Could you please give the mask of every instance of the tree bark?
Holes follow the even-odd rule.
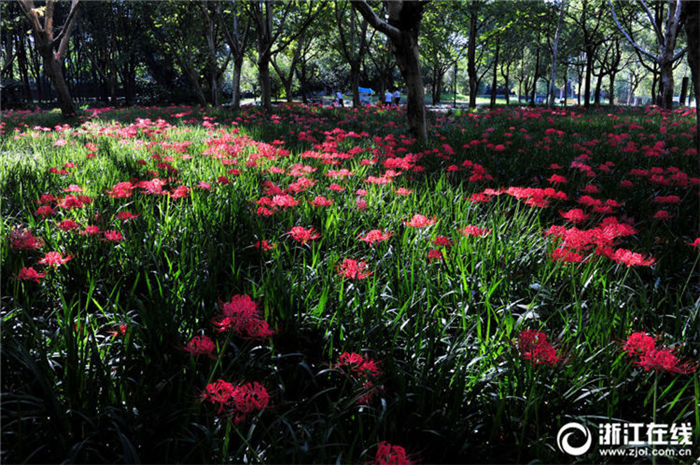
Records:
[[[403,0],[404,1],[387,2],[388,22],[380,19],[365,0],[358,0],[352,2],[353,7],[357,9],[369,24],[386,35],[389,39],[401,73],[406,83],[407,91],[407,104],[406,109],[408,122],[411,133],[421,144],[427,141],[427,129],[425,113],[425,99],[418,43],[419,30],[425,4],[424,2]]]
[[[609,100],[609,104],[610,106],[614,106],[615,98],[615,81],[616,73],[612,72],[614,73],[610,73],[609,78],[609,94],[608,96]]]
[[[497,84],[497,74],[499,56],[500,48],[500,36],[496,43],[496,48],[494,60],[494,67],[491,92],[490,108],[492,109],[496,106]]]
[[[476,98],[478,90],[477,76],[475,60],[477,27],[479,3],[473,0],[470,4],[470,14],[469,23],[470,27],[469,34],[469,40],[467,52],[467,69],[469,88],[469,108],[476,108]]]
[[[550,95],[549,105],[551,108],[554,104],[555,97],[554,94],[554,87],[556,84],[556,72],[558,49],[558,44],[559,40],[565,12],[566,8],[566,0],[563,0],[560,7],[560,13],[555,34],[553,45],[552,58],[552,70],[550,82],[550,87],[548,91]]]
[[[36,49],[43,59],[45,72],[54,86],[61,111],[64,116],[75,116],[75,109],[63,71],[63,61],[66,53],[71,32],[75,24],[79,0],[72,0],[69,14],[59,34],[55,38],[53,21],[54,11],[54,0],[47,0],[44,11],[44,22],[43,27],[39,21],[39,13],[34,7],[34,0],[18,0],[24,12],[32,27]],[[58,49],[54,52],[56,45]]]

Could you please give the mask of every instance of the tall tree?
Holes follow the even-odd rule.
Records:
[[[69,12],[62,27],[55,28],[54,23],[55,4],[53,0],[47,0],[44,7],[36,8],[33,0],[17,0],[20,5],[32,28],[35,46],[42,58],[45,71],[54,87],[63,116],[70,116],[75,114],[75,109],[63,71],[63,63],[71,34],[76,22],[79,0],[72,0]],[[43,23],[39,20],[43,15]]]
[[[418,40],[421,21],[424,9],[428,1],[404,0],[390,1],[384,0],[383,4],[388,16],[388,21],[381,20],[366,0],[351,0],[352,4],[373,27],[383,33],[390,39],[393,51],[406,84],[407,92],[407,116],[410,129],[412,134],[419,141],[424,143],[427,139],[427,130],[425,112],[425,100],[423,82],[420,64],[420,57]]]
[[[303,34],[317,15],[325,7],[325,3],[317,3],[312,1],[300,2],[276,2],[272,0],[259,0],[247,4],[256,23],[258,57],[257,58],[258,70],[261,89],[261,104],[267,111],[271,111],[271,103],[272,87],[270,73],[270,67],[272,56],[284,49]],[[295,19],[293,27],[289,26],[287,21],[291,18]],[[279,13],[275,19],[275,5],[279,5]]]
[[[658,49],[657,53],[652,53],[633,39],[629,32],[624,28],[618,19],[615,6],[612,0],[608,0],[614,21],[620,31],[634,48],[640,53],[655,61],[660,68],[661,82],[661,99],[660,103],[662,107],[668,109],[672,109],[674,88],[673,73],[673,64],[685,54],[686,48],[676,51],[676,45],[681,26],[681,0],[667,0],[668,11],[665,22],[651,11],[644,0],[637,0],[637,4],[645,14],[654,32],[657,41]]]
[[[215,16],[223,32],[233,58],[232,99],[232,107],[239,110],[241,97],[240,92],[240,84],[244,59],[249,44],[251,23],[249,15],[243,15],[239,0],[232,0],[230,9],[222,10],[222,2],[215,2]],[[228,17],[224,14],[230,11],[232,15],[232,27],[228,28]]]
[[[548,106],[553,107],[555,99],[554,90],[556,82],[556,75],[558,52],[559,41],[564,20],[564,16],[566,11],[567,1],[565,0],[561,0],[560,5],[559,18],[557,23],[557,27],[552,47],[552,68],[549,92],[549,97]]]
[[[350,7],[346,0],[334,1],[334,10],[337,26],[338,35],[337,36],[336,47],[350,67],[350,74],[351,90],[353,98],[353,106],[357,109],[360,105],[359,85],[360,77],[360,69],[368,48],[368,38],[367,34],[368,24],[365,20],[358,18],[356,9]]]

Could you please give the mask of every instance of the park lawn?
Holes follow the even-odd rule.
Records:
[[[2,410],[6,461],[352,463],[372,462],[383,441],[403,447],[411,461],[433,463],[571,461],[555,447],[558,428],[571,420],[597,422],[613,418],[631,422],[692,423],[695,444],[700,440],[700,381],[691,360],[698,360],[698,155],[693,146],[694,112],[658,110],[506,109],[429,115],[430,143],[419,147],[406,133],[403,110],[313,108],[279,105],[272,116],[253,106],[234,113],[219,109],[161,107],[91,110],[65,125],[54,113],[5,113],[0,144],[2,202]],[[644,358],[624,341],[638,331],[654,338],[655,349],[672,348],[672,361],[662,366]]]

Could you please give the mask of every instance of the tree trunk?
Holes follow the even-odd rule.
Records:
[[[536,61],[533,82],[530,99],[530,105],[535,107],[535,100],[536,94],[537,82],[539,78],[540,53],[539,46],[536,52]]]
[[[616,73],[612,72],[611,72],[609,76],[609,85],[610,83],[608,99],[609,97],[609,104],[610,106],[614,106],[615,102],[615,81]]]
[[[258,61],[259,78],[261,90],[261,104],[265,110],[270,111],[272,110],[271,101],[271,80],[269,67],[270,61],[270,56],[266,46],[259,46],[259,52],[262,47],[262,52],[259,56]]]
[[[425,112],[425,99],[423,82],[421,70],[417,34],[417,28],[414,35],[413,31],[402,31],[398,43],[392,41],[392,43],[399,67],[407,87],[407,117],[411,133],[419,142],[424,143],[427,139],[427,132]]]
[[[603,75],[602,70],[599,75],[597,77],[595,89],[594,94],[594,104],[596,107],[600,106],[601,93],[602,87],[602,85]]]
[[[232,97],[232,107],[236,110],[240,108],[241,101],[240,84],[243,62],[243,58],[242,54],[241,56],[234,58],[233,67]]]
[[[49,57],[44,58],[44,68],[54,86],[61,111],[64,116],[71,116],[75,115],[75,110],[68,87],[65,80],[61,64],[49,56]]]
[[[467,69],[469,88],[469,108],[476,108],[476,97],[478,89],[476,66],[475,61],[477,24],[478,18],[478,3],[474,2],[471,2],[470,23],[469,40],[467,54]]]
[[[568,100],[568,67],[569,66],[565,65],[564,70],[564,86],[563,91],[564,89],[563,104],[564,108],[568,107],[567,106]]]
[[[18,63],[19,68],[21,77],[24,85],[25,93],[26,98],[28,103],[33,103],[31,88],[29,81],[28,69],[26,51],[24,41],[24,35],[20,33],[21,34],[17,34],[15,38],[17,43]]]
[[[593,55],[592,51],[587,51],[586,54],[585,82],[584,95],[584,108],[590,108],[591,88],[591,82],[593,63]]]
[[[350,63],[351,90],[352,93],[353,105],[354,108],[358,108],[361,106],[359,90],[360,70],[360,61],[358,60]]]
[[[669,60],[661,63],[661,79],[660,102],[661,107],[668,110],[672,109],[673,103],[674,82],[673,77],[673,63]]]
[[[555,97],[554,94],[554,87],[556,84],[556,72],[558,49],[558,44],[560,36],[561,28],[563,23],[566,6],[566,2],[567,1],[563,0],[560,7],[560,13],[555,34],[553,45],[552,58],[552,71],[550,81],[550,86],[551,86],[548,90],[550,97],[549,105],[551,108],[554,104]]]
[[[681,106],[685,106],[686,104],[686,99],[688,90],[689,80],[689,79],[686,75],[682,80],[680,97],[679,100],[679,105]]]
[[[497,76],[498,64],[500,48],[500,36],[497,40],[494,61],[494,67],[492,83],[490,107],[492,109],[494,108],[496,103],[497,87]]]
[[[510,91],[509,74],[510,62],[506,67],[506,71],[504,74],[503,69],[503,67],[501,67],[501,74],[504,79],[505,93],[506,104],[509,105],[510,103]]]

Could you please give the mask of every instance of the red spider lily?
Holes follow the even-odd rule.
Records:
[[[700,237],[698,237],[691,243],[689,243],[689,245],[696,249],[700,249]]]
[[[381,373],[375,361],[368,358],[363,357],[359,354],[355,353],[346,353],[341,354],[339,360],[338,367],[348,367],[353,375],[365,379],[377,378]]]
[[[394,189],[394,193],[401,196],[405,196],[409,195],[413,193],[413,190],[411,189],[407,189],[402,187],[395,190]]]
[[[624,249],[617,249],[611,258],[618,263],[622,263],[629,267],[632,266],[650,266],[655,264],[655,259],[651,257],[646,259],[643,255]]]
[[[444,256],[442,251],[438,249],[430,249],[428,253],[428,259],[431,261],[442,261],[444,260]]]
[[[106,230],[108,231],[104,231],[104,240],[107,241],[111,242],[116,243],[120,242],[124,240],[124,238],[121,232],[114,230]],[[87,228],[86,226],[86,230],[87,232]]]
[[[630,356],[639,355],[649,352],[651,350],[655,349],[656,339],[653,337],[648,335],[644,332],[635,332],[630,335],[624,345],[624,349]]]
[[[590,216],[580,209],[572,209],[565,212],[560,210],[559,212],[562,217],[573,223],[578,224],[587,220]]]
[[[438,235],[433,241],[434,246],[449,247],[453,245],[453,244],[449,237]]]
[[[375,457],[375,463],[378,465],[408,465],[412,463],[403,447],[397,445],[393,445],[385,441],[381,441],[378,445]]]
[[[345,190],[345,187],[342,186],[336,183],[332,183],[328,188],[329,190],[337,192],[341,192]]]
[[[82,192],[83,190],[83,188],[77,185],[73,184],[72,184],[62,190],[64,191],[62,192]]]
[[[535,330],[529,329],[523,331],[519,334],[517,344],[523,359],[531,360],[534,365],[545,364],[553,366],[561,361],[561,357],[557,356],[555,350],[547,339],[546,333]]]
[[[368,277],[372,275],[372,272],[366,270],[368,265],[366,261],[357,261],[346,257],[338,268],[338,273],[339,275],[349,279],[363,279]]]
[[[568,249],[562,248],[558,248],[553,250],[552,255],[552,260],[570,263],[580,263],[584,261],[584,257],[575,252]]]
[[[63,198],[58,200],[57,203],[58,206],[64,209],[78,209],[83,207],[83,206],[92,202],[92,200],[90,197],[82,195],[76,196],[72,195],[68,195]]]
[[[630,357],[634,357],[639,356],[639,360],[634,363],[648,371],[666,372],[680,374],[689,374],[697,371],[697,365],[690,362],[681,362],[675,354],[675,349],[672,349],[664,347],[656,348],[656,344],[657,340],[653,337],[648,335],[644,332],[635,332],[630,335],[624,345],[624,349]]]
[[[126,198],[131,197],[132,191],[135,187],[132,183],[127,181],[128,182],[121,182],[114,185],[112,189],[106,191],[109,196],[113,198]]]
[[[437,222],[437,218],[433,217],[434,218],[428,218],[425,216],[420,214],[416,214],[408,221],[402,220],[405,225],[407,226],[419,228],[429,226]]]
[[[674,349],[662,348],[660,349],[653,349],[641,354],[640,360],[636,364],[648,371],[653,370],[658,372],[662,371],[679,374],[689,374],[697,371],[697,365],[690,362],[681,362],[674,353]]]
[[[291,196],[287,194],[280,194],[273,197],[271,201],[271,205],[277,207],[282,207],[286,208],[293,207],[298,205],[298,201],[297,201]]]
[[[179,186],[173,190],[169,195],[171,199],[175,199],[185,198],[190,196],[190,190],[188,187],[184,186]]]
[[[259,249],[264,251],[268,251],[273,249],[277,246],[275,244],[271,244],[266,240],[262,240],[264,241],[258,241],[255,243],[255,247]]]
[[[127,211],[121,211],[116,215],[118,219],[122,221],[127,222],[131,221],[139,217],[140,215]]]
[[[483,237],[489,235],[492,231],[489,229],[483,229],[477,226],[472,225],[468,225],[460,230],[458,231],[466,237],[472,236],[479,237]]]
[[[40,279],[45,277],[47,273],[40,273],[36,271],[33,267],[25,267],[20,270],[18,275],[16,277],[17,280],[33,280],[38,283]]]
[[[368,207],[368,205],[367,201],[361,198],[358,198],[356,201],[356,208],[361,211],[365,211]]]
[[[51,206],[46,205],[42,206],[41,206],[36,210],[35,215],[43,217],[50,216],[55,214],[55,212]]]
[[[64,220],[57,224],[58,228],[64,231],[70,231],[79,228],[79,224],[73,220],[69,219],[65,220]]]
[[[288,233],[294,240],[303,244],[311,240],[317,239],[321,237],[319,233],[313,228],[306,228],[299,226],[294,226]]]
[[[268,323],[261,318],[261,314],[255,302],[248,295],[234,295],[229,302],[223,304],[222,309],[222,313],[214,317],[212,321],[215,331],[222,332],[232,330],[242,337],[248,339],[260,340],[265,339],[275,334],[269,327]]]
[[[234,386],[230,383],[219,378],[216,382],[208,384],[201,396],[202,401],[208,401],[214,404],[219,404],[218,413],[221,413],[226,405],[231,401],[234,391]]]
[[[71,255],[65,257],[59,252],[52,251],[46,253],[44,257],[39,262],[39,264],[50,266],[56,266],[64,264],[73,258]]]
[[[212,353],[215,349],[215,345],[211,338],[207,336],[194,336],[185,346],[184,350],[188,352],[193,356],[206,355],[210,358],[215,359],[216,357]]]
[[[566,177],[560,175],[554,174],[549,177],[548,179],[549,182],[553,184],[564,184],[568,182],[566,178]]]
[[[267,391],[263,386],[256,382],[252,382],[236,387],[233,392],[232,397],[234,405],[237,411],[243,414],[248,414],[258,410],[263,410],[268,406],[269,400],[269,395]]]
[[[671,218],[671,214],[667,211],[665,210],[658,210],[653,216],[654,219],[665,220],[667,220]]]
[[[657,196],[652,199],[652,202],[662,204],[676,204],[680,203],[681,200],[679,196],[674,195],[671,195],[667,196]]]
[[[111,332],[111,336],[114,337],[116,337],[122,335],[122,336],[126,334],[126,333],[127,326],[124,324],[121,325],[120,325],[118,329]]]
[[[10,247],[16,250],[39,250],[44,244],[43,240],[37,237],[33,236],[32,232],[29,230],[14,229],[9,235]]]
[[[327,207],[332,205],[333,201],[326,198],[326,197],[318,195],[310,202],[314,207]]]
[[[371,245],[372,245],[378,242],[382,242],[388,240],[391,236],[391,232],[384,232],[378,229],[374,229],[365,234],[365,236],[359,235],[358,239]]]
[[[87,227],[86,225],[84,231],[81,231],[80,235],[91,235],[100,234],[101,232],[99,227],[94,225],[88,225]]]
[[[51,203],[55,201],[56,199],[55,195],[49,194],[42,194],[39,200],[38,199],[38,203],[43,204]]]
[[[630,188],[634,187],[634,183],[632,181],[628,180],[624,180],[620,182],[620,187],[625,188]]]

